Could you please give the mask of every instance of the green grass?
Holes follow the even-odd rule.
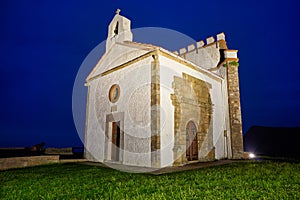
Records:
[[[139,174],[128,173],[117,171],[112,169],[78,164],[59,164],[35,167],[4,171],[0,172],[0,198],[3,199],[300,199],[300,163],[278,162],[258,162],[239,162],[226,165],[199,169],[195,170],[161,175]]]

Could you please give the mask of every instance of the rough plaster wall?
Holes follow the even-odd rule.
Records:
[[[229,108],[228,101],[225,101],[223,102],[224,104],[226,118],[227,138],[226,136],[227,150],[227,158],[232,158],[231,140],[231,138],[230,124],[229,115]],[[222,89],[224,97],[224,99],[228,99],[227,80],[226,82],[225,80],[223,85],[222,83]],[[227,76],[225,73],[225,78],[226,80]]]
[[[174,106],[171,106],[172,102],[170,101],[170,97],[173,92],[174,92],[172,88],[173,77],[176,73],[176,76],[181,76],[176,71],[172,70],[171,65],[168,64],[170,63],[163,61],[165,62],[161,63],[160,70],[160,95],[161,99],[160,104],[161,108],[160,112],[160,116],[161,122],[160,120],[161,134],[161,167],[169,166],[172,165],[173,161],[174,134]]]
[[[128,61],[140,56],[147,52],[147,51],[134,48],[121,45],[117,44],[116,44],[102,57],[106,59],[104,59],[96,65],[97,70],[95,72],[94,70],[93,76],[99,75],[100,74],[104,72],[117,66],[127,62]]]
[[[125,17],[120,15],[116,13],[116,14],[110,23],[108,29],[108,36],[106,42],[106,50],[110,49],[113,45],[115,42],[132,41],[132,37],[133,37],[130,26],[131,22],[130,20]],[[117,25],[118,31],[117,35],[115,32],[115,31]]]
[[[86,130],[85,146],[86,150],[86,158],[89,160],[102,162],[104,158],[104,144],[105,126],[103,123],[99,123],[97,114],[95,109],[96,101],[96,91],[98,83],[98,79],[90,83],[89,94],[90,95],[88,99],[88,113],[87,120],[88,122]],[[102,106],[103,104],[102,110],[109,110],[109,106],[108,102],[104,97]],[[104,118],[104,116],[101,117]]]
[[[172,88],[172,84],[174,76],[182,77],[182,72],[188,74],[204,81],[212,85],[212,89],[210,90],[213,107],[213,116],[211,130],[213,130],[213,142],[216,148],[216,158],[219,159],[224,157],[224,138],[223,140],[224,128],[222,127],[226,127],[226,122],[225,117],[228,117],[227,111],[224,105],[228,104],[227,103],[227,99],[222,97],[222,83],[221,85],[222,78],[218,81],[200,72],[198,72],[192,69],[165,57],[160,56],[161,70],[161,88],[163,87],[168,88],[168,90],[162,89],[162,94],[163,104],[164,110],[168,110],[166,119],[167,117],[166,123],[169,125],[164,125],[164,128],[161,129],[161,144],[162,148],[167,147],[165,151],[161,153],[162,164],[166,164],[166,160],[170,159],[170,157],[173,154],[172,149],[168,144],[170,144],[170,138],[173,144],[175,139],[171,136],[166,135],[170,133],[174,134],[174,107],[172,103],[171,99],[169,95],[174,92]]]
[[[94,156],[94,153],[98,161],[102,161],[104,157],[104,139],[106,115],[111,113],[111,106],[117,106],[117,112],[124,112],[124,155],[123,160],[125,164],[131,165],[150,166],[150,153],[144,154],[142,152],[150,152],[150,69],[151,58],[147,58],[124,68],[92,81],[90,95],[90,104],[89,109],[87,146]],[[120,88],[120,95],[119,100],[115,103],[111,103],[108,98],[109,89],[114,84],[119,84]]]
[[[192,51],[186,53],[181,56],[182,57],[196,64],[197,65],[207,69],[216,67],[220,59],[220,55],[219,48],[217,48],[216,44],[215,44],[204,47],[196,49]]]
[[[214,131],[213,142],[216,148],[215,154],[216,158],[217,159],[224,158],[226,152],[225,145],[224,134],[224,130],[227,130],[226,117],[226,109],[228,112],[228,108],[226,108],[227,99],[225,97],[223,93],[222,87],[222,83],[220,82],[216,85],[218,85],[215,90],[215,95],[212,96],[212,101],[214,102],[213,111],[213,118],[217,123],[218,121],[218,126],[215,126]]]

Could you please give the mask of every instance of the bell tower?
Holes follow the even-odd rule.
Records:
[[[106,42],[106,51],[108,51],[116,42],[131,41],[132,41],[132,37],[133,38],[130,26],[131,21],[128,19],[120,15],[120,9],[117,9],[116,13],[114,17],[109,25],[108,30],[108,36]]]

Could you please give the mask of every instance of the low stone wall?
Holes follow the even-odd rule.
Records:
[[[15,168],[20,168],[24,167],[41,165],[54,163],[58,163],[59,161],[59,156],[57,155],[54,155],[50,156],[38,156],[22,157],[4,158],[0,158],[0,170],[3,170]]]
[[[69,148],[46,148],[44,153],[50,155],[48,154],[52,155],[50,154],[55,155],[73,155],[73,151],[72,147],[67,147]]]

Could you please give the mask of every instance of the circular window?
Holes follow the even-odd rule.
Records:
[[[120,89],[119,85],[115,84],[113,85],[112,85],[109,91],[109,100],[113,103],[117,102],[118,98],[119,100],[120,93]]]

